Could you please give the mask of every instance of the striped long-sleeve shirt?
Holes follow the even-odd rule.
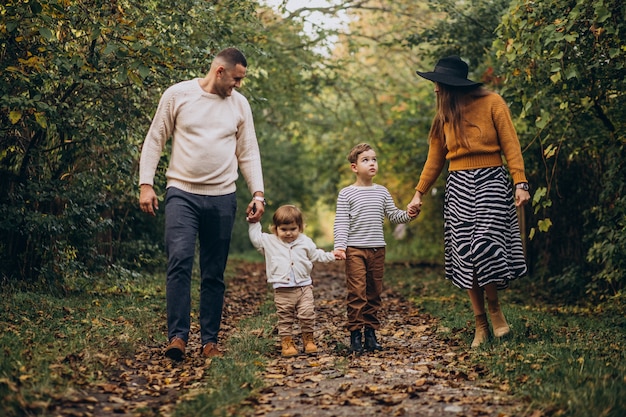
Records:
[[[396,207],[392,197],[386,187],[376,184],[370,186],[356,186],[352,185],[344,188],[339,192],[337,203],[334,227],[334,249],[346,249],[347,247],[370,248],[384,247],[386,244],[384,239],[383,224],[386,216],[392,223],[408,223],[411,219],[407,212]]]

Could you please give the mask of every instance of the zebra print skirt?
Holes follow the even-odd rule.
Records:
[[[446,182],[444,213],[445,276],[457,287],[463,289],[472,289],[474,275],[480,288],[494,282],[500,290],[508,287],[509,281],[524,276],[527,272],[520,232],[510,181],[504,166],[480,169],[449,172]]]

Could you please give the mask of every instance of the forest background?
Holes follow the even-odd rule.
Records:
[[[298,204],[305,212],[308,233],[321,245],[332,248],[332,226],[337,191],[354,180],[345,156],[353,145],[366,140],[376,148],[381,169],[375,180],[389,188],[401,208],[409,202],[427,154],[427,135],[435,108],[433,85],[417,76],[414,70],[431,70],[439,57],[457,53],[470,64],[470,77],[503,95],[509,105],[521,142],[533,203],[519,211],[530,275],[503,295],[515,337],[462,357],[470,368],[490,371],[485,375],[529,403],[529,416],[624,416],[625,399],[626,180],[624,122],[626,4],[616,1],[435,0],[423,1],[316,0],[304,2],[272,0],[273,8],[255,1],[151,0],[8,0],[0,5],[0,287],[0,340],[4,354],[0,362],[0,398],[6,415],[27,415],[50,407],[68,388],[109,381],[112,363],[140,353],[144,364],[147,344],[161,357],[165,320],[155,320],[163,311],[163,214],[149,218],[138,209],[138,163],[141,146],[162,92],[174,82],[205,75],[214,53],[227,46],[242,48],[250,64],[242,90],[252,105],[262,155],[269,214],[282,203]],[[444,173],[426,199],[421,215],[405,228],[386,227],[388,250],[387,283],[440,322],[438,336],[462,353],[471,339],[471,310],[441,277]],[[255,379],[264,358],[273,355],[273,337],[257,338],[247,349],[229,348],[249,355],[248,361],[227,359],[210,368],[221,377],[204,379],[206,398],[194,402],[199,410],[237,405],[263,383]],[[242,180],[238,192],[240,212],[233,236],[231,269],[252,253],[242,209],[250,199]],[[156,189],[163,199],[168,149],[157,170]],[[269,308],[253,318],[271,330],[273,320]],[[224,380],[222,389],[209,384]]]
[[[378,150],[380,169],[376,181],[387,186],[401,208],[409,202],[427,154],[427,136],[436,103],[432,84],[417,77],[414,70],[431,70],[438,58],[457,53],[470,64],[470,78],[481,81],[507,99],[520,138],[533,200],[520,214],[532,285],[551,300],[623,303],[626,278],[625,54],[625,5],[617,1],[438,0],[434,1],[339,1],[288,10],[282,2],[276,10],[255,1],[122,0],[8,0],[0,8],[0,278],[5,289],[41,289],[61,294],[87,288],[102,278],[127,282],[137,275],[164,269],[163,214],[151,219],[138,210],[138,162],[140,149],[162,91],[175,82],[204,75],[215,52],[230,45],[244,50],[250,64],[242,92],[252,104],[262,156],[269,212],[285,202],[299,205],[306,213],[307,233],[323,245],[331,247],[334,204],[338,190],[353,180],[345,155],[355,143],[367,141]],[[391,258],[434,264],[442,263],[442,201],[445,176],[441,176],[418,219],[403,230],[387,229]],[[240,215],[233,234],[232,253],[250,251],[244,215]],[[341,17],[343,25],[331,27],[309,23],[312,12]],[[162,199],[164,191],[167,151],[158,170],[156,184]],[[240,211],[250,199],[243,181],[238,194]]]

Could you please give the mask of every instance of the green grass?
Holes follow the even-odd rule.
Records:
[[[513,394],[530,399],[530,410],[539,410],[545,415],[580,417],[621,417],[626,415],[626,317],[624,313],[624,299],[618,297],[600,306],[570,306],[537,304],[524,288],[524,279],[512,283],[510,289],[501,292],[503,310],[514,334],[504,340],[493,340],[481,348],[471,351],[468,367],[480,366],[488,370],[487,381],[509,389]],[[424,311],[440,319],[441,336],[462,349],[468,350],[473,337],[473,316],[467,295],[444,279],[442,268],[409,268],[405,265],[395,264],[387,268],[386,279],[389,284],[398,288]]]
[[[47,293],[18,291],[4,288],[2,295],[3,300],[0,312],[0,325],[3,329],[0,338],[3,354],[0,358],[0,395],[3,411],[6,415],[23,415],[31,408],[36,410],[54,395],[64,391],[69,387],[83,386],[102,379],[108,358],[112,356],[130,356],[141,344],[154,342],[153,335],[163,335],[163,329],[158,327],[159,321],[154,319],[155,313],[163,309],[159,285],[154,277],[152,282],[137,282],[138,286],[146,286],[145,291],[100,290],[69,294],[62,298]]]
[[[271,333],[275,324],[271,318],[273,311],[273,305],[268,302],[262,308],[259,316],[244,320],[239,323],[237,333],[227,341],[229,355],[221,359],[214,360],[209,370],[207,380],[211,385],[201,393],[191,399],[178,405],[175,411],[175,416],[196,416],[215,415],[224,416],[237,415],[245,405],[244,401],[252,391],[263,387],[263,382],[259,375],[265,364],[267,356],[274,348],[274,342]]]
[[[45,415],[47,404],[55,397],[69,389],[82,389],[90,385],[107,381],[107,364],[120,357],[131,358],[146,345],[165,345],[166,335],[164,276],[144,276],[122,277],[115,281],[99,283],[98,287],[88,291],[74,292],[62,297],[41,292],[19,291],[8,288],[3,289],[0,316],[2,354],[0,360],[0,415],[12,416],[33,415]],[[223,358],[215,359],[207,370],[202,386],[191,392],[180,392],[188,400],[176,406],[175,415],[226,415],[262,383],[257,374],[264,365],[264,358],[273,348],[273,338],[269,334],[273,327],[273,305],[268,298],[259,315],[239,323],[235,335],[224,341],[228,354]],[[235,273],[238,261],[234,260],[226,270],[226,280]]]
[[[469,352],[468,359],[458,365],[489,370],[481,382],[502,387],[530,402],[529,413],[539,409],[545,416],[598,417],[626,416],[626,319],[624,298],[616,298],[598,306],[562,306],[536,303],[525,289],[524,280],[512,283],[512,288],[501,293],[503,309],[515,333],[504,341],[494,340],[482,348],[470,352],[469,346],[473,336],[473,319],[467,295],[442,278],[442,268],[396,263],[387,266],[386,285],[396,287],[423,311],[439,318],[439,335],[460,350]],[[0,316],[2,354],[0,358],[0,400],[3,416],[42,415],[47,401],[71,387],[80,388],[107,380],[107,358],[131,357],[145,345],[165,344],[164,276],[124,276],[113,282],[102,282],[97,288],[60,297],[41,292],[25,292],[3,289]],[[274,348],[271,333],[274,322],[273,304],[269,296],[258,315],[239,322],[235,334],[226,341],[228,354],[223,358],[214,360],[206,372],[201,386],[182,394],[187,400],[176,406],[174,413],[179,416],[240,414],[246,398],[263,384],[259,376],[269,354]],[[227,270],[227,281],[236,271],[238,260],[233,258]]]

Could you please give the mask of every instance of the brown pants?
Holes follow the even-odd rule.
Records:
[[[288,336],[292,336],[294,331],[293,326],[297,319],[299,322],[301,332],[313,332],[315,323],[315,315],[313,289],[312,285],[300,287],[286,287],[274,289],[274,298],[278,319],[278,333],[280,337]]]
[[[383,283],[385,248],[363,248],[347,247],[345,266],[346,270],[347,304],[347,316],[348,320],[347,327],[349,331],[357,330],[367,326],[377,329],[381,326],[378,315],[382,304],[381,295],[383,288]]]

